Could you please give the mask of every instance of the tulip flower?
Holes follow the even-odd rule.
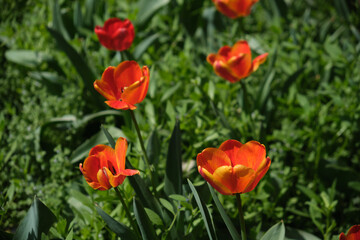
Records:
[[[252,141],[242,144],[235,140],[227,140],[221,144],[219,148],[207,148],[197,155],[197,161],[198,171],[206,181],[220,193],[226,195],[240,194],[252,191],[269,169],[271,162],[270,158],[266,156],[266,151],[265,146],[256,141]]]
[[[116,18],[109,18],[105,23],[103,27],[99,26],[95,26],[95,31],[101,44],[105,47],[110,50],[122,51],[128,49],[131,45],[134,39],[135,35],[134,27],[130,20],[127,19],[123,20]]]
[[[149,81],[150,79],[149,70],[147,66],[140,67],[135,61],[124,61],[116,67],[111,66],[107,68],[102,75],[101,80],[96,80],[94,83],[94,88],[109,101],[105,101],[105,103],[112,108],[125,110],[129,109],[133,110],[136,109],[135,104],[142,102],[146,95],[148,90]]]
[[[232,83],[239,81],[243,78],[247,77],[258,69],[260,64],[264,63],[267,57],[268,53],[260,55],[251,62],[251,51],[249,46],[247,42],[243,40],[239,40],[233,47],[224,46],[219,50],[217,54],[208,54],[207,60],[213,67],[216,74]]]
[[[353,226],[349,229],[349,230],[346,235],[343,233],[340,234],[339,240],[360,240],[360,225],[355,225]]]
[[[250,14],[250,11],[253,4],[254,4],[259,1],[257,0],[212,0],[214,3],[218,11],[230,18],[234,19],[240,17],[244,17]]]
[[[117,187],[118,185],[122,184],[126,177],[127,176],[131,176],[136,174],[140,174],[138,170],[129,169],[125,169],[125,162],[127,147],[127,140],[121,137],[117,140],[115,150],[109,146],[105,145],[98,145],[92,148],[89,153],[89,156],[85,159],[84,164],[80,163],[79,167],[87,182],[92,188],[100,190],[107,190],[113,187]]]

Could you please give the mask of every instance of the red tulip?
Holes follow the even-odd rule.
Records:
[[[147,66],[140,67],[135,61],[124,61],[116,67],[111,66],[106,69],[102,75],[101,80],[96,80],[94,83],[94,88],[109,101],[104,102],[112,108],[125,110],[128,109],[134,110],[136,108],[135,104],[140,103],[145,97],[147,93],[150,78],[149,71]]]
[[[110,18],[105,22],[104,27],[98,26],[95,27],[95,32],[97,35],[101,44],[105,47],[110,50],[114,50],[121,51],[128,49],[131,45],[134,39],[135,35],[134,27],[130,20],[127,19],[123,20],[116,18]]]
[[[252,61],[251,60],[251,52],[250,48],[248,44],[245,40],[240,40],[232,47],[224,46],[219,50],[217,54],[208,54],[207,60],[213,67],[216,74],[232,83],[239,81],[257,70],[260,64],[264,63],[269,53],[261,54]]]
[[[117,140],[115,150],[109,146],[105,145],[98,145],[94,147],[90,150],[89,155],[85,160],[83,165],[80,163],[79,167],[85,178],[87,182],[92,188],[100,190],[107,190],[112,187],[116,187],[121,184],[122,184],[126,177],[127,176],[131,176],[136,174],[140,174],[138,170],[129,169],[125,169],[125,162],[127,147],[127,140],[121,137]]]
[[[346,235],[343,233],[340,234],[339,240],[360,240],[360,225],[355,225],[351,227]]]
[[[266,173],[270,167],[271,161],[269,157],[266,157],[266,153],[265,146],[256,141],[252,141],[242,144],[235,140],[227,140],[221,144],[219,148],[207,148],[197,155],[197,161],[198,171],[206,181],[220,193],[226,195],[230,195],[238,193],[244,193],[252,191],[256,186],[260,180]]]
[[[240,17],[244,17],[250,14],[250,12],[252,5],[259,1],[257,0],[212,0],[214,3],[218,11],[227,16],[230,18],[234,19]]]

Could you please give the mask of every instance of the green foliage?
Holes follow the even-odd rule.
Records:
[[[121,187],[125,200],[143,226],[142,233],[161,239],[180,239],[237,238],[234,228],[239,229],[234,196],[225,196],[210,191],[198,173],[195,160],[197,154],[207,147],[218,147],[222,141],[233,138],[243,142],[254,139],[264,144],[272,163],[269,171],[253,191],[242,195],[249,240],[279,234],[285,239],[336,239],[340,232],[345,232],[353,225],[359,223],[360,141],[360,97],[359,93],[360,77],[360,22],[358,1],[328,1],[262,0],[254,5],[250,15],[242,19],[232,20],[220,14],[210,1],[186,1],[182,0],[160,1],[105,1],[85,0],[69,1],[5,1],[0,16],[0,99],[0,182],[1,186],[0,211],[1,236],[14,232],[37,194],[58,219],[44,238],[79,239],[115,239],[123,233],[114,231],[112,226],[129,229],[130,223],[113,191],[95,191],[88,186],[77,167],[94,145],[125,136],[129,142],[126,167],[140,169],[141,175],[127,178]],[[103,98],[92,87],[93,80],[99,79],[106,66],[119,64],[120,59],[136,59],[140,64],[149,66],[151,78],[148,94],[135,111],[143,137],[147,140],[147,150],[152,166],[156,171],[157,195],[152,194],[135,131],[128,113],[108,110]],[[206,56],[224,45],[233,45],[238,39],[247,39],[252,49],[253,57],[268,51],[269,59],[254,73],[237,84],[230,84],[214,74],[212,67],[206,61]],[[96,25],[102,25],[108,17],[129,18],[135,25],[136,36],[131,48],[120,55],[101,46],[93,30]],[[100,216],[95,203],[102,209]]]

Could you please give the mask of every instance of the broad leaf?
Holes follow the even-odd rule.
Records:
[[[100,207],[96,206],[96,209],[98,213],[105,222],[112,232],[113,231],[118,236],[123,239],[137,239],[137,238],[133,231],[129,228],[123,224],[120,223],[115,220],[101,209]]]
[[[265,233],[261,239],[262,240],[285,240],[285,227],[283,222],[281,221],[273,226]]]
[[[36,196],[34,201],[23,220],[21,222],[14,236],[14,240],[33,239],[40,239],[42,233],[48,234],[47,233],[52,225],[57,220],[55,216],[50,209],[45,206]]]

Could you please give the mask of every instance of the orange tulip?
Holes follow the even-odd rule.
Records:
[[[109,101],[105,101],[105,103],[112,108],[125,110],[129,109],[133,110],[136,109],[135,104],[142,102],[146,95],[148,90],[149,83],[150,77],[149,70],[147,66],[140,67],[135,61],[124,61],[116,67],[111,66],[107,68],[102,75],[101,80],[96,80],[94,83],[94,88]]]
[[[232,47],[224,46],[219,50],[217,54],[208,54],[207,60],[213,67],[216,74],[232,83],[239,81],[257,70],[260,64],[264,63],[269,53],[261,54],[252,61],[251,60],[251,52],[250,48],[248,44],[245,40],[240,40]]]
[[[250,12],[252,5],[259,1],[257,0],[212,0],[214,3],[218,11],[227,16],[230,18],[234,19],[240,17],[244,17],[250,14]]]
[[[92,188],[100,190],[107,190],[112,187],[116,187],[121,184],[122,184],[126,177],[127,176],[131,176],[136,174],[140,174],[138,170],[129,169],[125,169],[125,162],[127,147],[127,140],[121,137],[117,141],[114,149],[109,146],[105,145],[98,145],[94,147],[90,150],[89,155],[85,160],[83,165],[80,163],[79,167],[87,182]]]
[[[256,141],[252,141],[242,144],[235,140],[227,140],[221,144],[219,148],[207,148],[197,155],[197,161],[198,171],[206,181],[220,193],[226,195],[230,195],[238,193],[244,193],[252,191],[256,186],[260,180],[266,173],[270,167],[271,161],[269,157],[266,157],[266,151],[265,146]]]
[[[343,233],[340,234],[339,240],[360,240],[360,225],[355,225],[351,227],[346,235]]]

